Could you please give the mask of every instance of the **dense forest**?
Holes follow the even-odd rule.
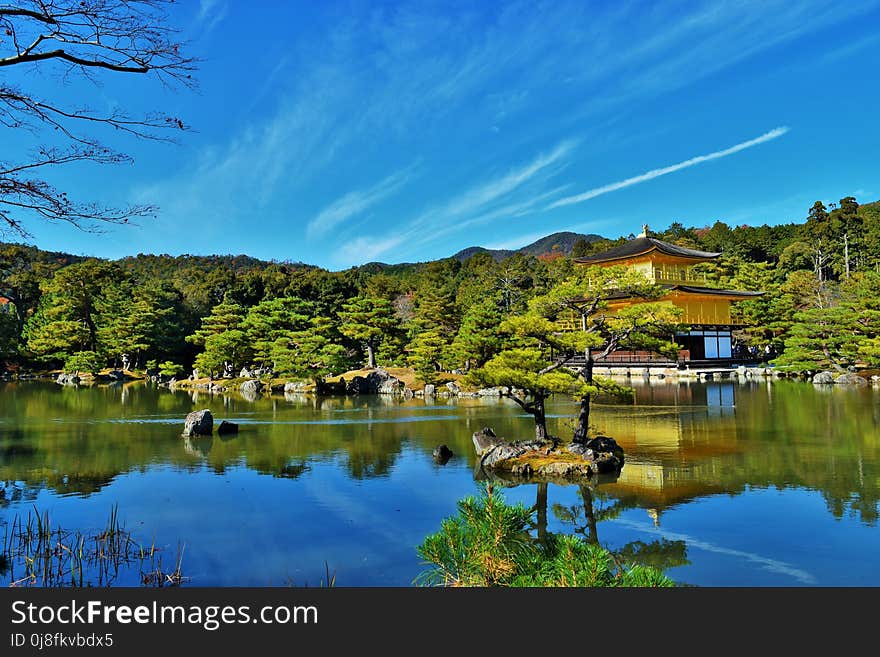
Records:
[[[627,240],[632,235],[610,240],[591,236],[562,244],[547,244],[545,253],[498,254],[476,249],[470,255],[423,263],[392,265],[374,263],[335,272],[300,263],[266,262],[243,256],[139,255],[112,261],[47,252],[21,244],[0,244],[0,286],[5,312],[0,312],[0,356],[7,371],[58,369],[86,372],[127,364],[131,370],[153,369],[168,377],[188,375],[192,369],[215,376],[245,368],[272,370],[276,375],[315,380],[364,365],[412,366],[426,382],[440,378],[443,372],[481,368],[507,350],[542,338],[532,329],[517,331],[516,319],[535,312],[537,299],[547,299],[578,275],[571,258],[598,252]],[[774,358],[776,366],[798,372],[880,365],[880,202],[861,205],[848,196],[828,208],[816,201],[800,223],[732,227],[720,221],[699,229],[675,223],[651,234],[672,243],[724,254],[717,261],[699,265],[709,286],[766,291],[765,296],[735,305],[743,326],[736,339]],[[520,367],[529,354],[517,353]]]

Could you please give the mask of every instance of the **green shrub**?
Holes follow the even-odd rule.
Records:
[[[86,373],[95,374],[100,370],[103,365],[103,361],[97,353],[93,351],[80,351],[69,356],[65,362],[64,371],[68,373]]]
[[[674,586],[673,582],[656,569],[644,566],[617,564],[609,551],[574,536],[552,534],[540,542],[530,535],[527,528],[533,523],[533,513],[521,504],[511,506],[489,485],[479,497],[468,497],[458,503],[458,515],[442,520],[440,532],[427,537],[417,549],[419,556],[432,566],[416,579],[416,584],[454,586],[578,587],[647,587]]]
[[[171,378],[175,378],[183,373],[183,367],[170,361],[165,361],[158,366],[159,372],[160,375]]]

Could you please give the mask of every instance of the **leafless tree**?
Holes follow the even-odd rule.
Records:
[[[77,201],[45,179],[51,169],[76,162],[111,164],[132,161],[130,156],[106,145],[96,136],[104,131],[150,140],[173,140],[175,132],[188,129],[181,119],[159,113],[142,116],[129,115],[123,110],[99,111],[85,102],[76,106],[29,92],[20,84],[38,71],[47,74],[61,86],[77,80],[99,85],[106,75],[141,75],[156,78],[162,85],[192,87],[196,60],[183,54],[184,45],[176,39],[177,33],[169,23],[168,10],[174,0],[16,0],[6,3],[0,0],[0,135],[9,131],[27,131],[34,145],[17,153],[0,149],[0,232],[28,238],[26,221],[33,216],[68,223],[86,231],[98,231],[101,224],[121,224],[156,212],[149,204],[108,207],[98,203]]]

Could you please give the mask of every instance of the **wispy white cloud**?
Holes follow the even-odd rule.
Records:
[[[200,0],[199,9],[195,20],[202,26],[205,33],[212,31],[226,16],[228,12],[228,4],[223,0]]]
[[[569,182],[567,166],[574,160],[572,145],[567,142],[521,166],[489,174],[490,169],[525,159],[523,155],[572,134],[591,149],[577,149],[582,164],[613,154],[634,131],[624,123],[630,108],[730,68],[742,60],[851,18],[877,2],[843,4],[829,0],[801,3],[778,0],[743,3],[698,2],[674,10],[621,3],[598,5],[562,1],[537,5],[525,0],[461,12],[413,3],[369,4],[344,10],[324,5],[301,26],[291,27],[287,19],[267,23],[258,35],[242,35],[241,48],[253,53],[246,78],[229,81],[241,98],[223,113],[228,122],[211,121],[199,152],[168,171],[165,180],[143,183],[139,201],[159,204],[165,221],[187,234],[197,228],[204,235],[219,223],[229,226],[207,249],[237,230],[269,256],[316,258],[300,244],[278,239],[282,228],[297,236],[322,213],[334,223],[334,229],[311,228],[312,238],[331,239],[382,203],[389,211],[371,222],[362,255],[349,248],[321,250],[346,265],[441,237],[473,231],[475,242],[484,239],[485,227],[505,222],[505,228],[526,232],[532,228],[520,220],[518,229],[506,220],[577,202],[705,161],[686,162],[587,192],[583,200],[562,185]],[[417,194],[407,195],[408,207],[398,206],[382,188],[402,162],[422,156]],[[202,30],[238,7],[225,0],[200,0],[194,13]],[[361,183],[365,169],[374,177]],[[619,47],[623,34],[631,47]],[[222,107],[222,95],[210,101]],[[424,199],[414,207],[412,197]]]
[[[688,547],[706,551],[744,561],[764,569],[790,578],[802,584],[811,585],[816,585],[817,581],[814,575],[791,564],[769,557],[746,551],[715,544],[684,533],[671,531],[667,529],[654,527],[645,523],[623,518],[617,518],[611,522],[654,535],[658,535],[669,540],[685,541]]]
[[[340,262],[349,262],[365,263],[375,260],[383,254],[403,244],[405,240],[404,236],[388,236],[383,238],[361,237],[343,243],[338,250]]]
[[[392,195],[408,182],[412,171],[408,169],[393,174],[368,189],[351,191],[334,201],[322,210],[308,223],[306,233],[310,239],[322,237],[350,219],[362,213],[371,207]]]
[[[644,182],[710,161],[726,157],[739,152],[778,138],[790,131],[788,127],[783,126],[774,129],[756,138],[735,145],[725,149],[702,155],[668,166],[651,170],[642,174],[620,181],[608,184],[574,195],[558,200],[550,204],[547,209],[577,204],[596,197]]]
[[[510,221],[543,210],[543,204],[551,199],[557,198],[572,186],[570,184],[566,184],[554,188],[546,192],[527,195],[523,198],[511,203],[507,203],[485,212],[477,214],[466,220],[450,223],[443,227],[438,227],[433,229],[416,242],[416,244],[423,244],[451,234],[457,233],[503,219]]]
[[[501,250],[517,249],[530,244],[546,236],[546,231],[526,234],[485,245],[485,248]]]
[[[403,225],[402,229],[393,236],[382,238],[360,238],[339,251],[339,258],[344,261],[354,255],[373,259],[403,244],[410,247],[431,242],[441,236],[460,231],[479,223],[485,223],[504,216],[520,215],[531,210],[550,196],[560,193],[566,186],[549,191],[522,193],[538,180],[545,180],[559,173],[566,157],[576,146],[575,140],[564,140],[548,152],[542,153],[529,162],[475,185],[445,201],[433,204]]]
[[[444,220],[469,214],[485,207],[490,203],[512,192],[536,176],[557,163],[572,151],[576,144],[575,140],[566,140],[559,144],[549,153],[539,155],[536,159],[524,166],[512,170],[506,174],[471,189],[445,204],[438,212],[440,218]],[[420,220],[416,220],[416,224],[422,223],[425,218],[430,217],[430,212]]]

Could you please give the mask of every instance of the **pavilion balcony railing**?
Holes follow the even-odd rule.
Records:
[[[708,280],[705,274],[692,272],[685,270],[655,268],[652,272],[652,278],[656,283],[669,284],[693,284],[699,286],[707,286]]]

